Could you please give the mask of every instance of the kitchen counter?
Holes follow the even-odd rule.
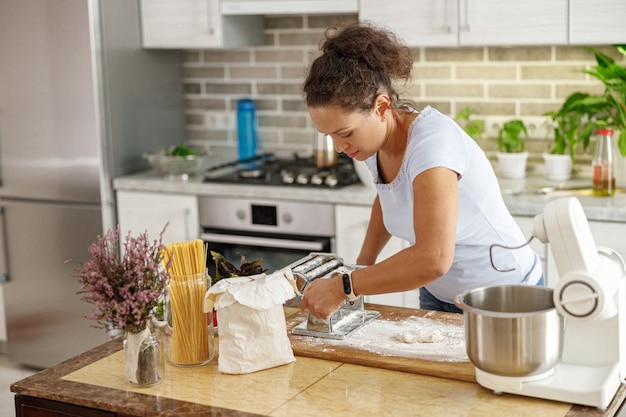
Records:
[[[173,181],[164,179],[153,171],[147,171],[136,174],[115,178],[113,183],[116,190],[159,192],[205,196],[217,195],[233,197],[324,202],[336,204],[370,206],[375,198],[375,189],[359,184],[352,185],[337,189],[319,188],[303,186],[275,186],[204,183],[201,176],[192,177],[187,181]],[[574,191],[561,190],[546,194],[539,194],[535,191],[544,187],[559,185],[548,181],[538,174],[532,174],[522,180],[500,180],[501,189],[506,205],[514,216],[533,216],[542,212],[544,205],[553,199],[573,195],[581,201],[586,215],[589,220],[620,222],[626,222],[626,194],[623,189],[611,197],[592,197],[588,191]],[[568,182],[565,187],[577,187],[590,184],[591,179],[583,176]]]
[[[293,363],[246,375],[225,375],[217,372],[217,359],[201,367],[177,367],[166,365],[164,380],[150,388],[135,388],[124,381],[122,340],[116,339],[11,385],[11,391],[15,393],[17,402],[39,408],[63,410],[70,415],[111,416],[198,416],[217,415],[225,417],[256,416],[325,416],[342,417],[395,415],[393,416],[506,415],[537,417],[571,417],[614,416],[626,412],[622,403],[626,394],[623,384],[612,403],[606,411],[559,402],[507,394],[497,395],[475,383],[365,366],[348,362],[348,358],[341,361],[299,356]],[[288,318],[299,313],[299,308],[285,307]],[[46,414],[39,411],[37,416],[56,415],[61,414]],[[25,411],[21,416],[33,415]],[[87,413],[84,406],[92,409]]]
[[[198,176],[192,177],[186,181],[181,181],[164,179],[153,171],[146,171],[136,174],[115,178],[113,183],[116,190],[161,192],[187,194],[202,196],[209,196],[216,195],[226,197],[261,198],[267,198],[284,200],[309,201],[360,205],[371,205],[375,196],[375,190],[358,183],[337,189],[325,188],[318,188],[310,186],[277,186],[211,183],[202,182],[202,177]]]

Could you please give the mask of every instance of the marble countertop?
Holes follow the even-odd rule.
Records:
[[[432,416],[465,415],[510,415],[534,417],[574,417],[615,416],[626,393],[623,385],[611,406],[605,411],[565,403],[507,394],[497,395],[475,383],[375,368],[347,363],[298,356],[295,362],[274,368],[245,375],[228,375],[217,372],[217,359],[202,367],[177,367],[166,365],[164,379],[153,387],[137,388],[125,382],[121,339],[116,339],[13,384],[10,390],[19,395],[40,398],[132,416],[184,416],[188,417],[218,415],[225,417],[254,416],[344,417],[393,415],[399,416],[427,415]],[[286,307],[289,316],[300,310]]]
[[[375,196],[375,190],[359,183],[335,189],[329,188],[317,188],[309,186],[280,186],[210,183],[203,182],[202,177],[196,176],[190,178],[186,181],[171,180],[165,179],[152,171],[147,171],[136,174],[115,178],[113,183],[115,190],[145,191],[190,194],[201,196],[217,196],[255,198],[261,198],[302,201],[310,201],[371,206]]]
[[[186,181],[167,180],[151,170],[139,173],[115,178],[113,184],[116,190],[160,192],[209,196],[214,195],[234,197],[324,202],[335,204],[370,206],[375,197],[375,190],[362,184],[356,184],[337,189],[319,188],[303,186],[275,186],[204,183],[201,176],[192,177]],[[527,178],[516,180],[499,179],[504,200],[512,214],[518,216],[533,216],[542,212],[544,205],[549,201],[567,196],[576,196],[581,202],[588,220],[619,222],[626,222],[626,191],[621,189],[612,197],[593,197],[589,189],[568,191],[569,190],[558,190],[545,195],[536,191],[546,187],[554,187],[560,184],[547,181],[540,174],[530,174]],[[590,187],[591,179],[582,175],[577,178],[560,185],[566,188]]]

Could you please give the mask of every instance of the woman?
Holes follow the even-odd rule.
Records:
[[[335,31],[327,31],[321,54],[312,64],[303,88],[309,113],[316,129],[333,137],[336,150],[360,161],[365,161],[373,176],[377,191],[368,228],[357,262],[366,266],[345,277],[340,274],[310,282],[303,295],[302,308],[325,320],[348,299],[358,296],[406,291],[420,288],[420,308],[461,312],[453,303],[454,296],[467,290],[485,286],[507,284],[542,284],[541,261],[528,245],[518,250],[495,249],[492,263],[500,269],[511,269],[501,273],[491,266],[489,247],[493,244],[518,247],[526,239],[504,204],[492,166],[479,146],[451,119],[429,106],[419,112],[402,101],[394,88],[395,83],[409,80],[413,63],[411,51],[390,32],[364,23],[356,23]],[[409,242],[410,246],[382,262],[375,264],[378,255],[392,234]]]

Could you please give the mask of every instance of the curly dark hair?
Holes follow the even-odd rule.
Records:
[[[390,96],[396,109],[401,104],[399,96],[393,86],[393,80],[402,80],[406,83],[410,80],[413,61],[411,50],[392,32],[367,22],[356,22],[340,28],[335,27],[327,29],[321,47],[322,54],[313,61],[303,88],[307,107],[336,105],[348,111],[371,111],[375,97],[382,92]]]

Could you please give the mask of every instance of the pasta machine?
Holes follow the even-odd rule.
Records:
[[[380,312],[365,310],[363,297],[360,297],[352,304],[347,301],[327,320],[317,318],[310,313],[306,319],[292,329],[292,334],[334,339],[344,339],[358,329],[380,316]],[[307,285],[313,280],[327,278],[336,273],[344,273],[359,268],[355,266],[345,265],[342,258],[330,253],[310,253],[309,255],[291,264],[285,268],[291,271],[299,294],[302,294]]]

